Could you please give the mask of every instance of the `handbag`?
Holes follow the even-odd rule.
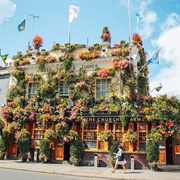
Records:
[[[118,156],[118,161],[123,161],[124,159],[124,155],[123,154],[120,156]]]

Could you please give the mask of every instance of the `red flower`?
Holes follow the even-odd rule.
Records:
[[[172,127],[173,125],[173,123],[169,121],[166,123],[167,128],[168,127]]]

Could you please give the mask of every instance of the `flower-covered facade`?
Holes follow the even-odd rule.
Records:
[[[148,93],[149,89],[148,74],[148,67],[146,66],[135,76],[136,72],[146,63],[146,54],[142,45],[142,40],[139,35],[135,34],[132,40],[134,44],[130,45],[124,41],[111,48],[109,42],[104,42],[88,47],[79,44],[53,45],[52,49],[48,51],[30,48],[25,54],[18,54],[13,57],[15,64],[9,68],[13,75],[10,87],[7,93],[7,105],[2,108],[1,114],[8,128],[13,122],[13,131],[10,132],[10,144],[7,156],[17,156],[18,148],[14,137],[19,128],[25,128],[30,133],[31,145],[30,152],[32,156],[32,160],[36,160],[33,155],[38,154],[40,145],[40,140],[44,138],[48,139],[51,150],[51,158],[54,160],[67,160],[72,159],[69,146],[74,139],[70,133],[71,130],[75,131],[81,139],[83,152],[81,159],[81,165],[93,165],[94,154],[98,154],[99,162],[99,166],[111,166],[109,159],[109,152],[112,142],[117,142],[123,145],[126,158],[130,168],[130,158],[132,154],[135,158],[135,168],[147,168],[148,164],[146,157],[146,139],[152,128],[156,127],[163,136],[160,146],[160,162],[165,163],[178,164],[180,156],[179,120],[180,115],[179,108],[180,103],[176,97],[167,98],[167,96],[151,97]],[[130,141],[124,139],[129,129],[136,135],[132,150],[130,146]],[[37,40],[42,47],[43,40],[38,36],[33,41]],[[170,157],[166,156],[167,152],[172,152]],[[167,148],[171,145],[173,146],[173,150]],[[138,55],[133,53],[138,51]]]

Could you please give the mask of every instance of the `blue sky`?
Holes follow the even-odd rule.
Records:
[[[43,39],[43,49],[50,50],[53,44],[56,43],[63,45],[68,42],[69,9],[69,5],[80,6],[79,16],[70,23],[71,43],[87,44],[87,37],[88,39],[88,47],[96,43],[101,43],[100,35],[104,26],[108,26],[112,36],[111,45],[117,44],[122,40],[128,41],[130,34],[130,28],[128,19],[128,0],[0,0],[0,47],[2,54],[9,53],[8,60],[10,61],[13,55],[20,51],[24,53],[28,46],[28,42],[32,43],[32,38],[36,35],[40,35]],[[138,25],[138,32],[142,38],[145,51],[149,54],[148,58],[160,47],[162,46],[159,57],[160,63],[149,65],[149,69],[150,91],[160,83],[164,86],[163,87],[160,92],[152,91],[151,95],[169,94],[168,96],[174,95],[180,97],[180,48],[179,44],[180,40],[180,0],[129,0],[130,6],[130,14],[131,34],[135,33],[137,28],[136,17],[136,12],[138,12],[142,18]],[[24,20],[25,13],[34,15],[40,17],[35,19],[33,27],[33,18],[27,14],[26,18],[26,29],[20,33],[16,27]],[[1,62],[0,62],[1,67],[5,65]]]

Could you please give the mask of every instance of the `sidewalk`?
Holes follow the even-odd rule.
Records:
[[[10,169],[36,172],[47,173],[63,175],[77,176],[86,177],[99,178],[113,180],[113,179],[124,180],[153,180],[179,180],[180,178],[180,172],[163,172],[157,171],[157,172],[149,170],[133,170],[127,169],[127,174],[123,174],[123,170],[121,169],[116,170],[115,174],[111,172],[112,168],[102,167],[82,166],[78,166],[62,164],[53,164],[47,163],[47,164],[39,162],[21,162],[21,160],[0,160],[0,168],[6,169]]]

